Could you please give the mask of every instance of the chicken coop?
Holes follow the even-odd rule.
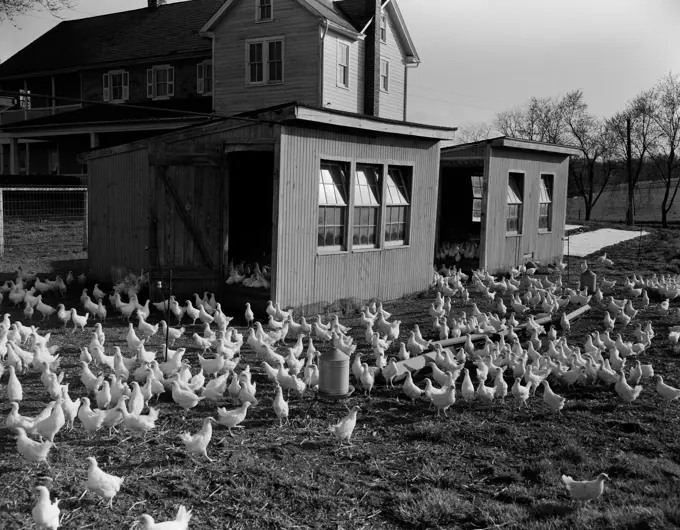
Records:
[[[102,281],[116,281],[128,270],[150,269],[151,283],[172,269],[174,293],[179,295],[208,290],[241,307],[244,301],[272,301],[310,313],[343,298],[390,300],[429,287],[433,252],[437,212],[430,206],[437,200],[441,140],[453,138],[455,129],[402,122],[306,106],[293,103],[212,121],[138,142],[81,154],[89,172],[89,257],[91,274]]]
[[[580,150],[566,146],[502,137],[482,141],[442,148],[435,254],[436,265],[456,266],[469,270],[481,267],[493,272],[500,272],[530,260],[546,264],[562,258],[570,155],[580,155]]]

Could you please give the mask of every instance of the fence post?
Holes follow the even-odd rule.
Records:
[[[89,201],[88,192],[87,188],[84,192],[85,198],[84,196],[85,201],[84,205],[83,236],[82,246],[83,250],[88,250],[88,228],[89,206]]]
[[[3,190],[4,189],[0,188],[0,257],[4,256],[4,217]]]

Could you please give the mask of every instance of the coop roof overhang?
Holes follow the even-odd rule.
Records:
[[[581,149],[571,146],[513,138],[504,136],[447,147],[441,150],[441,157],[442,161],[459,158],[458,153],[462,151],[467,151],[472,148],[488,146],[493,147],[499,147],[549,153],[568,155],[566,156],[578,155],[582,153]]]

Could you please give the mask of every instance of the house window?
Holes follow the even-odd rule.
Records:
[[[473,195],[472,222],[481,222],[482,203],[483,189],[483,175],[472,175],[471,180]]]
[[[385,60],[380,60],[380,90],[386,92],[388,91],[389,87],[389,62]]]
[[[552,227],[552,207],[553,185],[554,175],[542,174],[540,180],[539,213],[539,231],[551,231]]]
[[[30,94],[31,94],[30,90],[19,89],[20,97],[20,101],[19,99],[21,109],[27,109],[25,110],[31,109],[31,98]]]
[[[343,42],[338,41],[337,56],[337,86],[345,88],[349,88],[349,71],[350,49],[349,45]]]
[[[387,41],[387,20],[385,15],[381,15],[380,20],[380,41],[384,43],[388,42]]]
[[[380,166],[357,165],[354,186],[353,247],[378,247],[378,223],[380,207],[380,178],[381,170]]]
[[[213,90],[213,65],[211,59],[197,64],[197,93],[207,95],[212,94]]]
[[[385,242],[389,245],[403,245],[408,243],[408,238],[410,211],[410,193],[411,173],[410,168],[402,168],[389,166],[388,170],[386,192],[386,203]]]
[[[335,162],[322,162],[320,167],[319,186],[318,241],[318,247],[328,250],[342,250],[346,244],[345,239],[348,197],[347,165]]]
[[[523,194],[524,174],[511,172],[508,181],[508,197],[507,195],[508,211],[506,221],[506,231],[509,233],[518,234],[522,234],[523,200]]]
[[[174,67],[166,65],[156,66],[147,70],[147,97],[152,98],[166,98],[174,96]]]
[[[247,84],[260,84],[283,83],[283,40],[282,38],[253,41],[246,42],[247,64],[248,64],[247,75]]]
[[[116,103],[127,101],[129,98],[129,75],[127,71],[121,70],[113,70],[103,75],[103,100]]]
[[[256,22],[272,21],[273,17],[273,11],[272,0],[256,0]]]

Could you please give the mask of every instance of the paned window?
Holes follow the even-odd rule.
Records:
[[[483,191],[483,175],[471,175],[471,180],[473,195],[472,222],[481,222],[482,203]]]
[[[211,60],[197,63],[197,93],[207,95],[212,94],[213,88],[213,65]]]
[[[388,169],[385,200],[386,204],[385,235],[385,244],[398,245],[408,244],[410,209],[410,192],[411,176],[409,168],[391,167],[391,165]]]
[[[387,20],[385,15],[381,15],[380,20],[380,38],[381,42],[386,43],[387,41]]]
[[[343,42],[338,41],[337,56],[337,85],[345,88],[349,88],[349,71],[350,49],[349,45]]]
[[[374,247],[378,246],[379,217],[380,207],[381,170],[380,166],[357,165],[354,186],[353,247]]]
[[[334,162],[322,162],[320,167],[319,182],[318,243],[318,247],[330,250],[342,250],[346,245],[345,237],[348,201],[347,165]]]
[[[508,180],[508,188],[507,197],[508,211],[506,219],[506,229],[507,233],[522,234],[523,201],[524,175],[521,173],[514,173],[510,172]]]
[[[123,102],[129,100],[129,75],[127,71],[119,70],[113,70],[103,75],[103,100],[113,102]]]
[[[541,175],[540,184],[539,207],[539,223],[538,227],[540,231],[551,231],[552,225],[552,207],[553,185],[554,176],[545,174]]]
[[[247,84],[260,84],[279,83],[283,82],[284,68],[283,58],[284,52],[284,43],[282,39],[263,39],[265,40],[251,41],[247,42],[246,47],[248,68],[246,75]]]
[[[256,0],[256,22],[271,21],[273,18],[273,11],[272,0]]]
[[[31,109],[31,91],[29,90],[20,89],[19,91],[20,95],[20,108],[23,109]]]
[[[380,90],[386,92],[389,90],[389,62],[385,60],[380,60]]]
[[[165,98],[174,96],[174,67],[164,65],[162,66],[155,66],[152,68],[147,70],[147,97],[152,98]]]

